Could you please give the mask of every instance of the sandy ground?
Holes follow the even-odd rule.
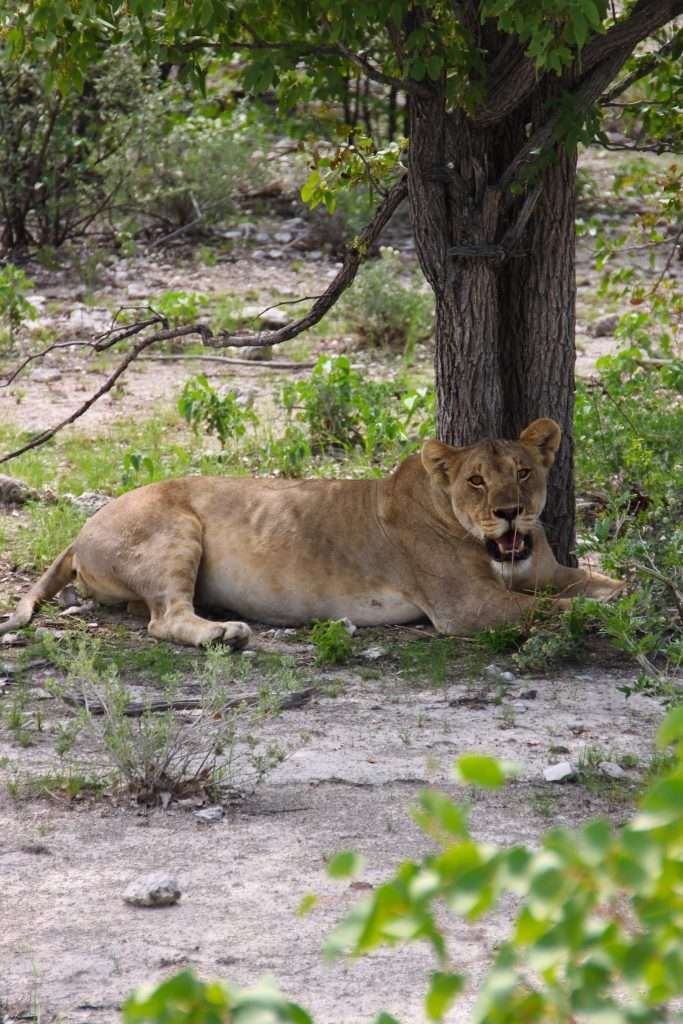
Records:
[[[385,1009],[407,1024],[422,1022],[426,972],[434,966],[427,948],[407,947],[381,951],[360,961],[323,965],[321,940],[368,887],[381,883],[402,859],[420,857],[432,847],[410,818],[409,808],[423,787],[437,785],[463,797],[452,781],[451,764],[460,753],[477,750],[510,759],[519,766],[519,777],[499,792],[470,794],[475,836],[496,843],[534,843],[549,824],[572,824],[607,810],[616,821],[626,819],[631,805],[621,799],[638,778],[632,771],[618,790],[590,791],[581,783],[555,784],[543,781],[543,767],[562,758],[578,759],[586,746],[599,746],[615,758],[627,753],[648,759],[660,708],[642,696],[625,699],[617,689],[625,674],[591,667],[554,677],[517,680],[500,703],[461,706],[462,695],[491,695],[491,686],[450,676],[445,688],[414,689],[387,669],[378,680],[364,681],[346,671],[337,697],[319,697],[302,709],[285,712],[267,731],[296,748],[258,792],[216,824],[204,824],[178,805],[149,811],[104,802],[68,805],[52,800],[15,801],[0,786],[0,862],[2,869],[0,1001],[10,1021],[38,1008],[41,1021],[116,1021],[120,1001],[143,980],[157,980],[188,964],[204,975],[249,984],[269,973],[289,995],[313,1011],[317,1024],[358,1024]],[[455,963],[472,978],[467,994],[447,1018],[452,1022],[467,1021],[475,986],[511,921],[511,906],[470,927],[444,918]],[[135,876],[159,869],[177,876],[183,895],[178,906],[153,910],[136,909],[122,902],[122,892]],[[328,855],[351,847],[366,855],[366,868],[356,882],[338,883],[325,876]],[[305,918],[295,914],[301,899],[311,891],[319,896],[318,906]],[[4,736],[0,753],[19,763],[23,754]],[[560,744],[570,752],[559,757],[549,751]]]

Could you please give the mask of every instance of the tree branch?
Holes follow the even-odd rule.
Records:
[[[615,99],[621,95],[634,84],[655,69],[662,60],[670,55],[683,32],[682,28],[665,44],[656,52],[643,59],[637,67],[611,90],[604,95],[599,102],[601,106],[611,105]]]
[[[407,177],[402,177],[390,190],[378,208],[373,219],[347,249],[342,267],[325,291],[317,298],[308,313],[280,329],[259,334],[235,333],[223,332],[208,342],[214,347],[245,347],[257,345],[278,345],[294,337],[318,323],[335,304],[343,292],[352,284],[360,264],[395,212],[407,196]]]
[[[254,347],[280,344],[302,333],[320,321],[352,283],[368,250],[377,239],[407,195],[407,180],[404,175],[391,189],[376,211],[373,219],[347,249],[342,267],[325,291],[317,298],[308,313],[284,327],[274,331],[256,334],[223,332],[215,337],[206,325],[196,324],[170,329],[158,314],[153,317],[135,324],[113,328],[89,346],[95,351],[101,352],[155,324],[163,323],[165,328],[138,341],[126,355],[97,391],[67,417],[52,427],[40,432],[19,448],[0,457],[1,464],[45,443],[61,430],[83,416],[96,401],[110,390],[132,362],[136,360],[146,349],[157,343],[194,334],[200,334],[205,345],[220,347]],[[7,377],[4,386],[12,382],[29,363],[55,349],[65,347],[64,343],[55,343],[40,352],[28,357]]]
[[[614,54],[618,52],[623,55],[617,66],[617,71],[632,52],[636,45],[653,32],[667,24],[683,12],[683,0],[639,0],[628,17],[612,26],[602,35],[595,35],[577,56],[577,62],[561,79],[562,85],[569,86],[576,81],[577,75],[584,76],[604,62],[609,61],[611,66]],[[505,118],[528,98],[538,85],[539,73],[530,59],[521,54],[517,60],[508,60],[501,66],[497,61],[493,61],[488,97],[477,110],[474,119],[476,124],[482,127],[490,126]]]

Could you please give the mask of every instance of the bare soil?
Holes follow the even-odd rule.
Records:
[[[357,899],[388,876],[401,860],[423,856],[432,846],[413,823],[408,809],[422,788],[435,785],[472,802],[471,820],[477,838],[491,842],[536,844],[540,833],[553,824],[571,825],[605,812],[618,822],[628,818],[642,773],[630,769],[620,782],[555,784],[543,781],[543,767],[559,760],[579,760],[587,747],[600,748],[613,761],[629,753],[647,762],[661,708],[646,697],[625,698],[616,688],[634,675],[622,667],[604,668],[593,661],[550,677],[518,679],[501,687],[487,671],[474,677],[453,666],[443,686],[412,679],[390,653],[376,661],[377,678],[362,679],[364,658],[342,670],[318,670],[318,680],[335,695],[318,695],[302,708],[284,712],[267,726],[265,734],[293,752],[251,796],[228,808],[224,820],[205,825],[182,803],[151,809],[113,798],[68,800],[62,792],[32,800],[12,799],[7,783],[57,767],[53,731],[66,712],[55,700],[41,700],[42,732],[31,747],[21,749],[6,728],[0,739],[0,859],[3,869],[0,1000],[10,1021],[38,1011],[42,1020],[114,1022],[123,998],[142,981],[155,981],[188,964],[207,977],[223,977],[245,986],[270,973],[289,995],[311,1008],[320,1024],[355,1024],[385,1009],[407,1023],[422,1021],[426,972],[434,967],[427,949],[411,947],[379,952],[359,962],[323,965],[322,939]],[[448,1020],[464,1022],[494,947],[510,928],[511,905],[473,926],[445,920],[455,963],[471,976],[468,994]],[[496,755],[518,764],[519,776],[499,793],[466,793],[452,782],[452,764],[458,755],[472,750]],[[121,898],[130,880],[154,870],[177,876],[183,895],[178,906],[153,910],[133,908]],[[334,851],[357,848],[368,860],[363,874],[351,884],[330,881],[325,862]],[[307,917],[297,917],[297,907],[309,891],[320,899]],[[415,637],[399,629],[382,631],[393,645]],[[311,655],[292,642],[297,661],[311,669]],[[38,697],[45,669],[32,673],[31,690]],[[255,643],[260,650],[272,650],[272,641],[262,634]]]

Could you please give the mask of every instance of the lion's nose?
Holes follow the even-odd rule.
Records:
[[[511,507],[497,508],[493,510],[495,516],[506,520],[511,523],[521,512],[522,508],[518,506]]]

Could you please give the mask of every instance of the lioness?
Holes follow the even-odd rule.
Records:
[[[0,633],[28,624],[38,603],[57,594],[70,581],[77,580],[87,594],[104,603],[125,602],[150,614],[148,630],[153,637],[197,646],[220,640],[237,649],[249,642],[250,630],[242,621],[211,621],[196,614],[194,604],[232,610],[243,617],[277,625],[296,625],[315,619],[348,617],[358,625],[402,624],[427,617],[442,634],[462,634],[511,622],[536,605],[538,591],[551,589],[563,606],[569,596],[584,594],[605,599],[618,591],[622,584],[605,576],[557,564],[538,520],[546,498],[546,477],[560,442],[560,429],[552,419],[537,419],[523,430],[518,441],[486,441],[458,449],[431,439],[385,480],[290,480],[190,477],[148,485],[125,494],[101,509],[86,523],[73,543],[59,556],[0,627]]]

